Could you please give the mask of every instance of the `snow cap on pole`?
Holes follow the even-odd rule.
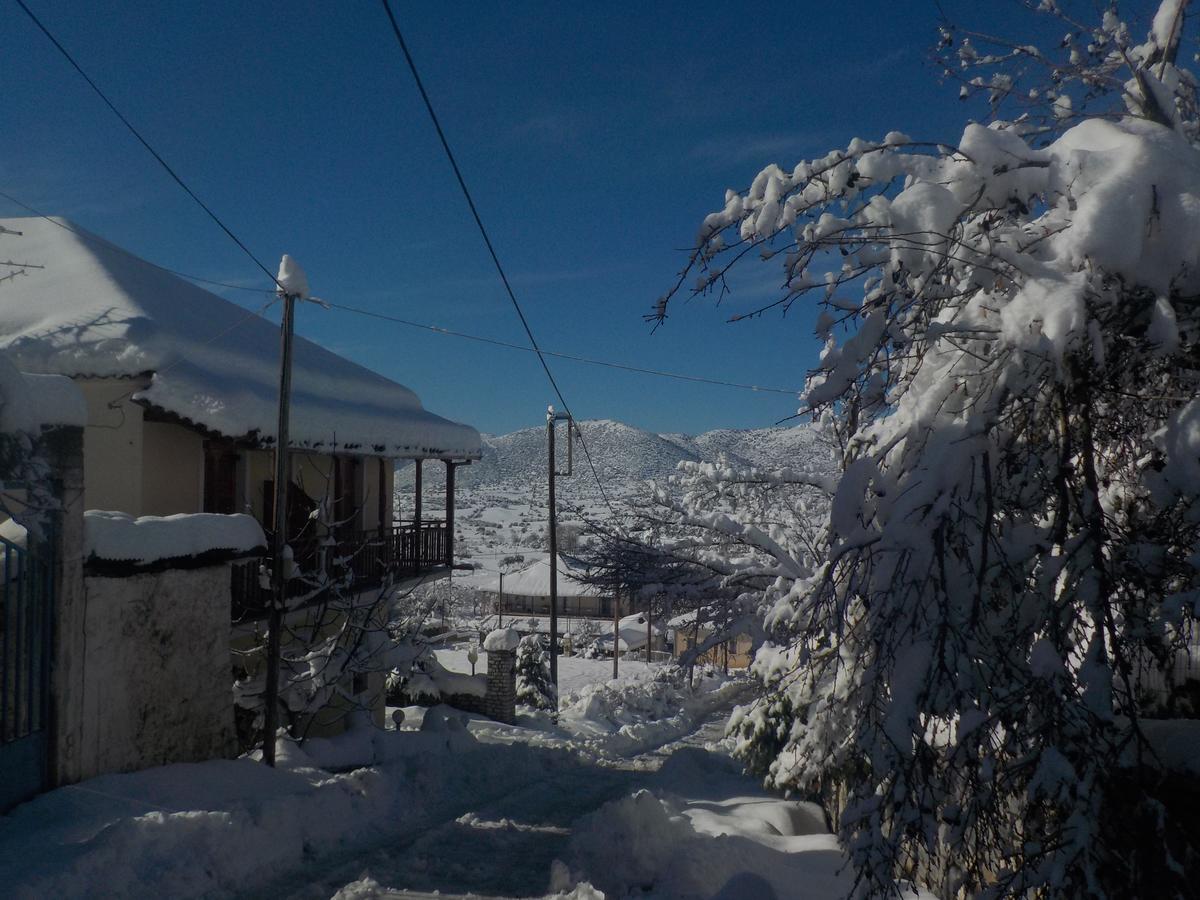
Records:
[[[279,285],[279,293],[285,293],[304,300],[309,298],[309,286],[306,274],[298,263],[289,254],[283,254],[276,279]]]

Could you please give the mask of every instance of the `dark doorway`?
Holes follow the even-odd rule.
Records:
[[[203,512],[230,514],[237,512],[237,489],[238,453],[234,447],[206,440],[204,460],[204,485]]]

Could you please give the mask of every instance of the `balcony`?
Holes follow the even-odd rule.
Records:
[[[311,538],[292,542],[293,554],[302,575],[288,582],[287,593],[288,598],[308,597],[303,605],[318,604],[326,594],[307,575],[321,570],[321,554],[325,555],[328,571],[343,565],[350,569],[352,593],[380,587],[386,583],[420,576],[449,565],[449,527],[444,520],[423,520],[418,523],[402,523],[370,531],[340,533],[334,540]],[[259,572],[266,559],[253,559],[233,566],[231,579],[233,623],[242,623],[267,618],[272,591],[261,586]]]

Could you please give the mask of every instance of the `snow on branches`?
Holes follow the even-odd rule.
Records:
[[[660,320],[691,278],[698,294],[719,289],[729,269],[751,254],[782,261],[783,291],[755,315],[814,293],[823,309],[816,328],[824,349],[806,387],[805,408],[838,436],[845,469],[831,501],[815,568],[807,572],[750,518],[707,522],[710,530],[736,533],[772,562],[767,625],[780,643],[760,652],[755,667],[769,694],[734,723],[743,754],[778,788],[806,791],[841,783],[846,796],[840,827],[866,897],[891,895],[897,870],[923,873],[952,894],[1102,896],[1116,885],[1169,897],[1187,891],[1174,875],[1196,849],[1179,846],[1177,821],[1144,769],[1127,763],[1153,757],[1142,728],[1139,672],[1183,645],[1200,607],[1200,310],[1200,160],[1193,74],[1176,65],[1184,3],[1165,0],[1140,46],[1110,11],[1063,81],[1120,97],[1120,114],[1083,116],[1065,88],[1053,98],[1048,126],[1032,118],[967,125],[956,145],[916,141],[898,132],[783,169],[772,164],[704,220],[689,264],[650,318]],[[985,58],[956,32],[948,38],[967,68],[1051,57],[1025,45],[1006,58]],[[1138,820],[1147,830],[1133,841],[1112,817]],[[986,83],[1007,93],[1019,82],[1012,75]]]

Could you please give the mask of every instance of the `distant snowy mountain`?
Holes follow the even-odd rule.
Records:
[[[681,461],[714,461],[723,453],[736,464],[766,467],[794,466],[827,454],[817,443],[815,431],[808,425],[741,430],[721,429],[694,436],[682,434],[658,434],[611,420],[589,420],[579,423],[592,458],[605,484],[624,484],[670,476]],[[473,489],[527,484],[541,486],[546,479],[546,428],[531,427],[503,435],[483,435],[483,459],[458,471],[459,486]],[[396,474],[398,490],[412,488],[412,464],[401,467]],[[575,465],[581,469],[587,465],[578,443],[575,449]],[[565,465],[565,451],[560,447],[560,465]]]

